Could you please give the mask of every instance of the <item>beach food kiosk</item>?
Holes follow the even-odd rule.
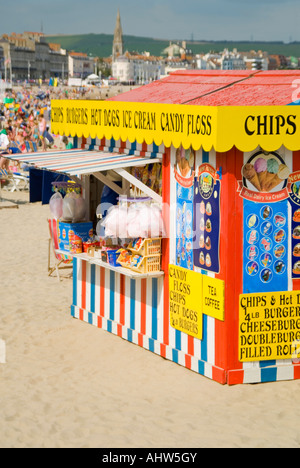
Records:
[[[127,340],[222,384],[251,383],[300,379],[300,106],[300,73],[296,71],[177,71],[164,79],[136,89],[107,101],[52,101],[52,132],[74,136],[78,149],[55,159],[51,166],[49,161],[40,162],[40,167],[66,173],[85,180],[85,194],[91,193],[90,173],[119,194],[119,207],[129,187],[135,187],[161,207],[165,233],[160,233],[158,250],[154,253],[143,251],[144,257],[159,255],[158,268],[129,269],[124,264],[114,265],[85,254],[74,256],[72,316],[113,333]],[[154,177],[147,169],[145,178],[143,170],[156,165]],[[118,182],[108,175],[113,173],[119,177]]]

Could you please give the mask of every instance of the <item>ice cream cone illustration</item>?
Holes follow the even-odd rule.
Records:
[[[284,164],[281,164],[279,167],[277,174],[273,177],[267,185],[266,187],[267,191],[270,191],[289,177],[290,173],[290,171],[288,167]]]
[[[255,161],[254,166],[254,168],[257,173],[260,185],[260,191],[263,191],[263,186],[265,182],[267,175],[267,161],[263,158],[259,158]]]
[[[267,161],[267,170],[266,174],[263,175],[261,182],[261,187],[262,191],[266,192],[270,191],[270,188],[273,184],[274,180],[276,180],[277,175],[279,167],[279,165],[276,159],[272,158]]]
[[[252,164],[248,163],[243,168],[243,172],[242,170],[243,176],[247,180],[259,191],[261,191],[261,188],[259,180],[258,175]]]

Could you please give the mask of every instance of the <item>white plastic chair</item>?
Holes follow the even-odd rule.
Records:
[[[5,189],[11,192],[18,191],[23,188],[26,191],[29,187],[29,176],[25,175],[25,174],[9,172],[8,171],[4,169],[0,169],[0,179],[8,182],[8,185],[3,187]]]

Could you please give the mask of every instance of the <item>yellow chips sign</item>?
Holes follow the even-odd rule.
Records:
[[[242,362],[298,358],[298,350],[300,346],[300,291],[293,291],[291,292],[281,292],[261,294],[249,294],[240,296],[239,329],[239,360]]]
[[[202,106],[137,102],[82,100],[51,100],[51,128],[53,133],[84,137],[113,139],[134,142],[152,144],[178,147],[182,144],[186,149],[191,146],[197,151],[201,146],[206,151],[210,151],[212,147],[219,152],[229,151],[234,145],[243,152],[251,151],[260,146],[269,151],[275,151],[283,145],[291,151],[299,150],[300,107],[294,106]]]
[[[169,265],[169,288],[170,318],[170,325],[176,329],[201,340],[203,333],[203,314],[216,318],[223,321],[224,319],[224,282],[174,265]]]

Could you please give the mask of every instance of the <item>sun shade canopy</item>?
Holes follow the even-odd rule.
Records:
[[[150,158],[117,153],[110,153],[98,151],[92,151],[77,149],[64,151],[54,151],[22,154],[20,153],[9,155],[8,158],[14,160],[32,165],[37,168],[67,174],[71,176],[77,176],[84,175],[111,170],[116,170],[129,167],[139,166],[162,161],[158,158]]]

